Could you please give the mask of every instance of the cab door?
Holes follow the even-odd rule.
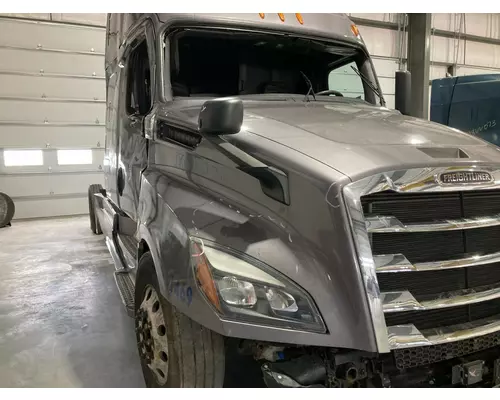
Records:
[[[118,203],[121,209],[133,220],[137,222],[137,213],[139,202],[141,175],[147,164],[147,155],[148,141],[144,134],[144,120],[152,108],[154,84],[154,66],[153,25],[150,20],[145,20],[138,25],[127,38],[124,53],[121,59],[122,75],[121,73],[120,114],[118,123],[119,141],[117,180]]]

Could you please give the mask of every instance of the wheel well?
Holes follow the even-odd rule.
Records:
[[[144,239],[140,241],[138,248],[137,258],[137,262],[139,262],[141,258],[145,253],[150,251],[149,247],[146,241]]]

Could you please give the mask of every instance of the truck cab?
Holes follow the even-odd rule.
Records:
[[[500,317],[500,249],[498,243],[500,222],[500,162],[498,148],[457,130],[387,109],[371,59],[357,27],[343,14],[255,14],[109,14],[106,44],[107,115],[106,119],[105,184],[89,187],[90,227],[97,234],[103,233],[115,265],[117,285],[127,311],[134,318],[139,356],[147,387],[215,387],[237,385],[239,372],[248,377],[253,370],[260,383],[270,387],[359,387],[476,385],[493,386],[500,383]]]

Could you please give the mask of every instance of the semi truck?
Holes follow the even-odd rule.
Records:
[[[107,112],[103,186],[95,184],[88,188],[90,227],[95,234],[103,234],[114,263],[116,282],[126,310],[135,321],[138,355],[147,387],[220,387],[237,385],[240,377],[256,376],[255,384],[270,387],[402,387],[497,386],[500,382],[500,156],[498,148],[459,130],[408,115],[409,88],[401,78],[396,86],[397,110],[388,109],[371,58],[357,26],[344,14],[254,14],[108,14],[105,60]]]

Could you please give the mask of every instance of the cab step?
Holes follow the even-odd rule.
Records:
[[[129,273],[125,271],[115,271],[114,275],[116,284],[119,290],[120,296],[128,314],[130,317],[134,317],[135,311],[134,299],[135,297],[135,286],[131,277]]]

